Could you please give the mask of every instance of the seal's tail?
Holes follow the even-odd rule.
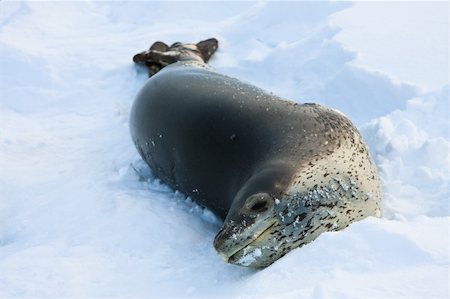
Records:
[[[207,63],[218,47],[218,40],[214,38],[211,38],[195,44],[183,44],[178,42],[173,44],[170,46],[160,41],[153,43],[149,50],[136,54],[133,58],[133,62],[145,64],[148,69],[149,77],[151,77],[164,67],[175,62],[193,60]]]

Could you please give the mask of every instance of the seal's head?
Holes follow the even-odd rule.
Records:
[[[301,168],[296,172],[281,163],[264,169],[252,177],[237,194],[221,230],[217,235],[214,242],[215,250],[229,263],[258,268],[265,267],[271,264],[293,249],[297,248],[314,240],[323,232],[343,229],[353,222],[374,215],[379,216],[380,193],[378,181],[375,176],[375,171],[370,175],[375,179],[366,179],[362,181],[350,175],[350,171],[343,172],[336,164],[329,164],[330,156],[324,156],[324,160],[313,165],[309,163],[303,172]],[[356,156],[347,150],[335,150],[335,155],[344,161]],[[356,159],[363,169],[370,166],[370,159],[360,160]],[[343,169],[349,170],[347,163],[341,163]]]
[[[280,241],[277,234],[280,230],[280,222],[277,216],[281,211],[282,204],[280,199],[285,198],[285,193],[290,183],[291,173],[291,169],[285,165],[275,163],[258,170],[244,185],[237,194],[225,220],[222,228],[217,235],[214,241],[214,246],[217,252],[229,263],[245,266],[256,267],[264,267],[272,263],[284,254],[280,249]]]
[[[264,267],[272,262],[267,262],[272,259],[273,252],[269,252],[270,245],[275,228],[278,224],[275,216],[276,199],[270,193],[256,193],[251,195],[245,199],[241,207],[233,213],[229,213],[221,230],[217,235],[214,241],[214,246],[218,253],[229,263],[245,266],[258,267]]]

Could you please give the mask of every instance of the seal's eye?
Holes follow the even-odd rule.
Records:
[[[245,205],[246,210],[250,211],[251,212],[263,212],[269,209],[270,206],[272,205],[273,201],[272,197],[269,194],[265,193],[257,193],[247,198]]]

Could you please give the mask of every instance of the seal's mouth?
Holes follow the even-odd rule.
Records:
[[[240,265],[247,266],[251,266],[251,262],[258,258],[262,255],[261,250],[256,246],[252,246],[266,236],[270,231],[278,222],[275,221],[258,233],[251,239],[242,246],[238,248],[229,255],[224,257],[227,263],[235,264]]]

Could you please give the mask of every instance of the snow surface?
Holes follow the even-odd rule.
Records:
[[[331,17],[332,22],[343,28],[334,38],[346,47],[357,51],[357,55],[352,64],[360,67],[374,69],[385,73],[393,79],[416,84],[424,90],[432,91],[449,83],[448,65],[449,45],[449,1],[438,2],[432,1],[409,1],[405,4],[398,1],[379,3],[371,1],[366,2],[357,2],[352,9],[342,10]]]
[[[373,19],[361,17],[357,8],[341,2],[231,3],[151,2],[2,2],[0,9],[0,298],[63,297],[96,298],[102,297],[159,298],[449,298],[449,244],[450,152],[448,62],[430,65],[417,54],[406,61],[385,42],[374,43],[369,36],[346,34],[359,23],[362,29],[371,21],[371,32],[393,32],[414,41],[417,32],[404,30],[402,22],[380,22],[374,25]],[[212,241],[221,224],[212,214],[160,183],[142,163],[129,137],[128,114],[134,97],[146,79],[146,71],[133,65],[131,57],[155,41],[197,41],[216,36],[220,41],[220,50],[210,62],[219,71],[248,81],[298,102],[318,102],[342,111],[360,128],[379,168],[383,183],[385,199],[383,219],[370,218],[352,225],[343,231],[323,234],[315,242],[291,252],[268,268],[259,271],[223,263],[212,247]],[[433,41],[448,45],[448,16],[433,23],[432,9],[421,9],[424,18],[415,18],[433,30]],[[375,66],[358,59],[358,51],[365,53],[372,48],[392,60],[379,60]],[[389,10],[389,16],[403,18],[409,4],[404,2]],[[412,80],[397,73],[389,73],[393,56],[400,58],[396,69],[411,75]],[[352,16],[356,23],[339,25],[339,12]],[[382,15],[386,10],[381,2],[372,13]],[[341,44],[336,37],[341,33],[347,36]],[[428,66],[427,76],[415,75]],[[361,38],[372,45],[369,49],[361,43]],[[439,80],[430,85],[434,73]],[[435,49],[427,44],[427,52]]]

